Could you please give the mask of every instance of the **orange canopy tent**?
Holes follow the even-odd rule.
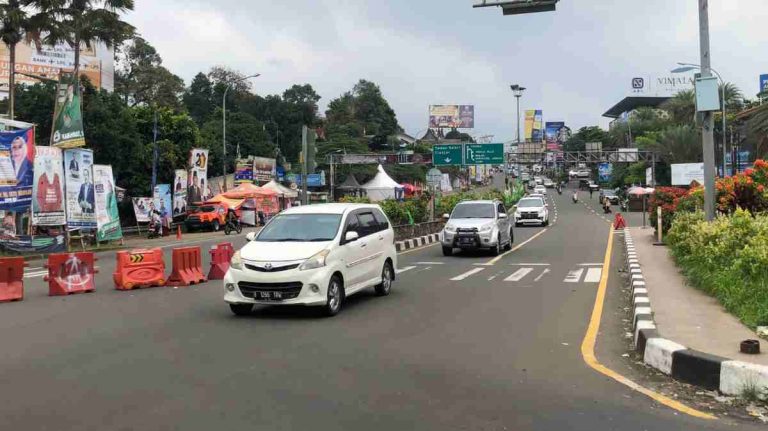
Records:
[[[222,194],[225,197],[229,199],[238,199],[257,198],[277,196],[277,192],[273,190],[261,187],[248,183],[242,183],[233,189]]]
[[[216,201],[226,203],[236,209],[242,206],[260,211],[266,214],[273,214],[279,211],[278,198],[278,193],[273,190],[267,189],[248,183],[243,183],[231,190],[220,194],[210,200],[212,202]]]

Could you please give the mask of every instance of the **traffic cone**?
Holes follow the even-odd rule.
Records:
[[[177,225],[177,229],[176,238],[177,240],[181,240],[182,239],[182,235],[180,225]]]

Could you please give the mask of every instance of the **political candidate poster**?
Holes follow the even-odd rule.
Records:
[[[192,149],[190,153],[188,185],[187,199],[189,203],[202,202],[210,197],[210,189],[207,183],[207,173],[208,153],[208,149]]]
[[[474,128],[474,105],[429,105],[429,127],[434,128],[441,128],[445,127],[458,128]]]
[[[54,112],[54,117],[51,138],[51,145],[66,148],[81,147],[85,145],[81,104],[80,93],[78,89],[79,82],[72,72],[60,72],[59,82],[57,87],[57,91]]]
[[[65,193],[66,221],[69,229],[76,228],[96,228],[95,207],[95,192],[92,169],[93,163],[93,151],[86,149],[70,149],[64,151]]]
[[[35,226],[60,226],[66,223],[64,200],[64,181],[63,154],[61,148],[46,146],[35,146],[33,196],[32,203],[32,221]]]
[[[173,217],[180,215],[185,214],[187,210],[187,194],[188,174],[186,170],[181,169],[179,170],[175,170],[174,180],[173,203]]]
[[[159,184],[155,186],[153,193],[153,203],[154,207],[160,214],[163,218],[171,216],[172,200],[171,188],[170,184]]]
[[[97,241],[103,241],[116,240],[122,238],[122,233],[118,209],[116,191],[111,165],[93,165],[93,169],[95,189],[96,217],[97,227]]]
[[[247,159],[239,159],[236,161],[235,174],[234,172],[235,184],[237,185],[245,183],[250,183],[251,185],[254,181],[254,163],[252,158]]]
[[[154,207],[154,203],[152,198],[146,197],[140,197],[136,198],[132,198],[132,200],[135,216],[137,222],[150,222],[150,212]]]
[[[271,158],[259,157],[253,157],[253,176],[256,181],[260,183],[266,183],[270,181],[275,177],[276,171],[276,159]]]
[[[34,128],[24,130],[0,132],[0,210],[19,212],[27,211],[31,203],[33,179],[34,141]]]

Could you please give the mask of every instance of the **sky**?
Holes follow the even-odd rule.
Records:
[[[521,100],[521,110],[542,108],[545,121],[564,121],[573,129],[593,125],[607,127],[609,120],[601,115],[630,92],[632,77],[667,77],[678,62],[699,63],[698,0],[561,0],[556,12],[504,17],[498,7],[471,8],[478,0],[248,0],[136,0],[135,9],[124,17],[159,51],[166,67],[189,83],[195,74],[220,64],[247,74],[260,73],[251,87],[256,94],[280,94],[293,84],[310,83],[321,97],[321,110],[333,99],[350,90],[360,78],[377,83],[406,132],[419,137],[426,131],[429,104],[475,104],[475,129],[467,131],[474,136],[492,135],[495,143],[516,138],[516,107],[509,85],[515,83],[528,88]],[[711,64],[727,81],[735,83],[751,99],[759,91],[758,76],[768,72],[768,0],[710,0]]]

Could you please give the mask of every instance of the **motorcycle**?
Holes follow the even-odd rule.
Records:
[[[578,193],[575,192],[572,196],[573,203],[577,203],[578,201]]]
[[[242,231],[242,225],[239,220],[235,221],[228,221],[225,226],[224,230],[226,235],[230,235],[230,234],[234,229],[239,235]]]
[[[162,235],[162,228],[160,223],[154,223],[150,224],[147,238],[150,239],[160,238]]]
[[[560,186],[558,186],[557,189],[558,194],[561,195],[562,195],[562,187]]]
[[[628,207],[628,203],[627,200],[624,200],[620,201],[620,208],[622,211],[626,211]]]

